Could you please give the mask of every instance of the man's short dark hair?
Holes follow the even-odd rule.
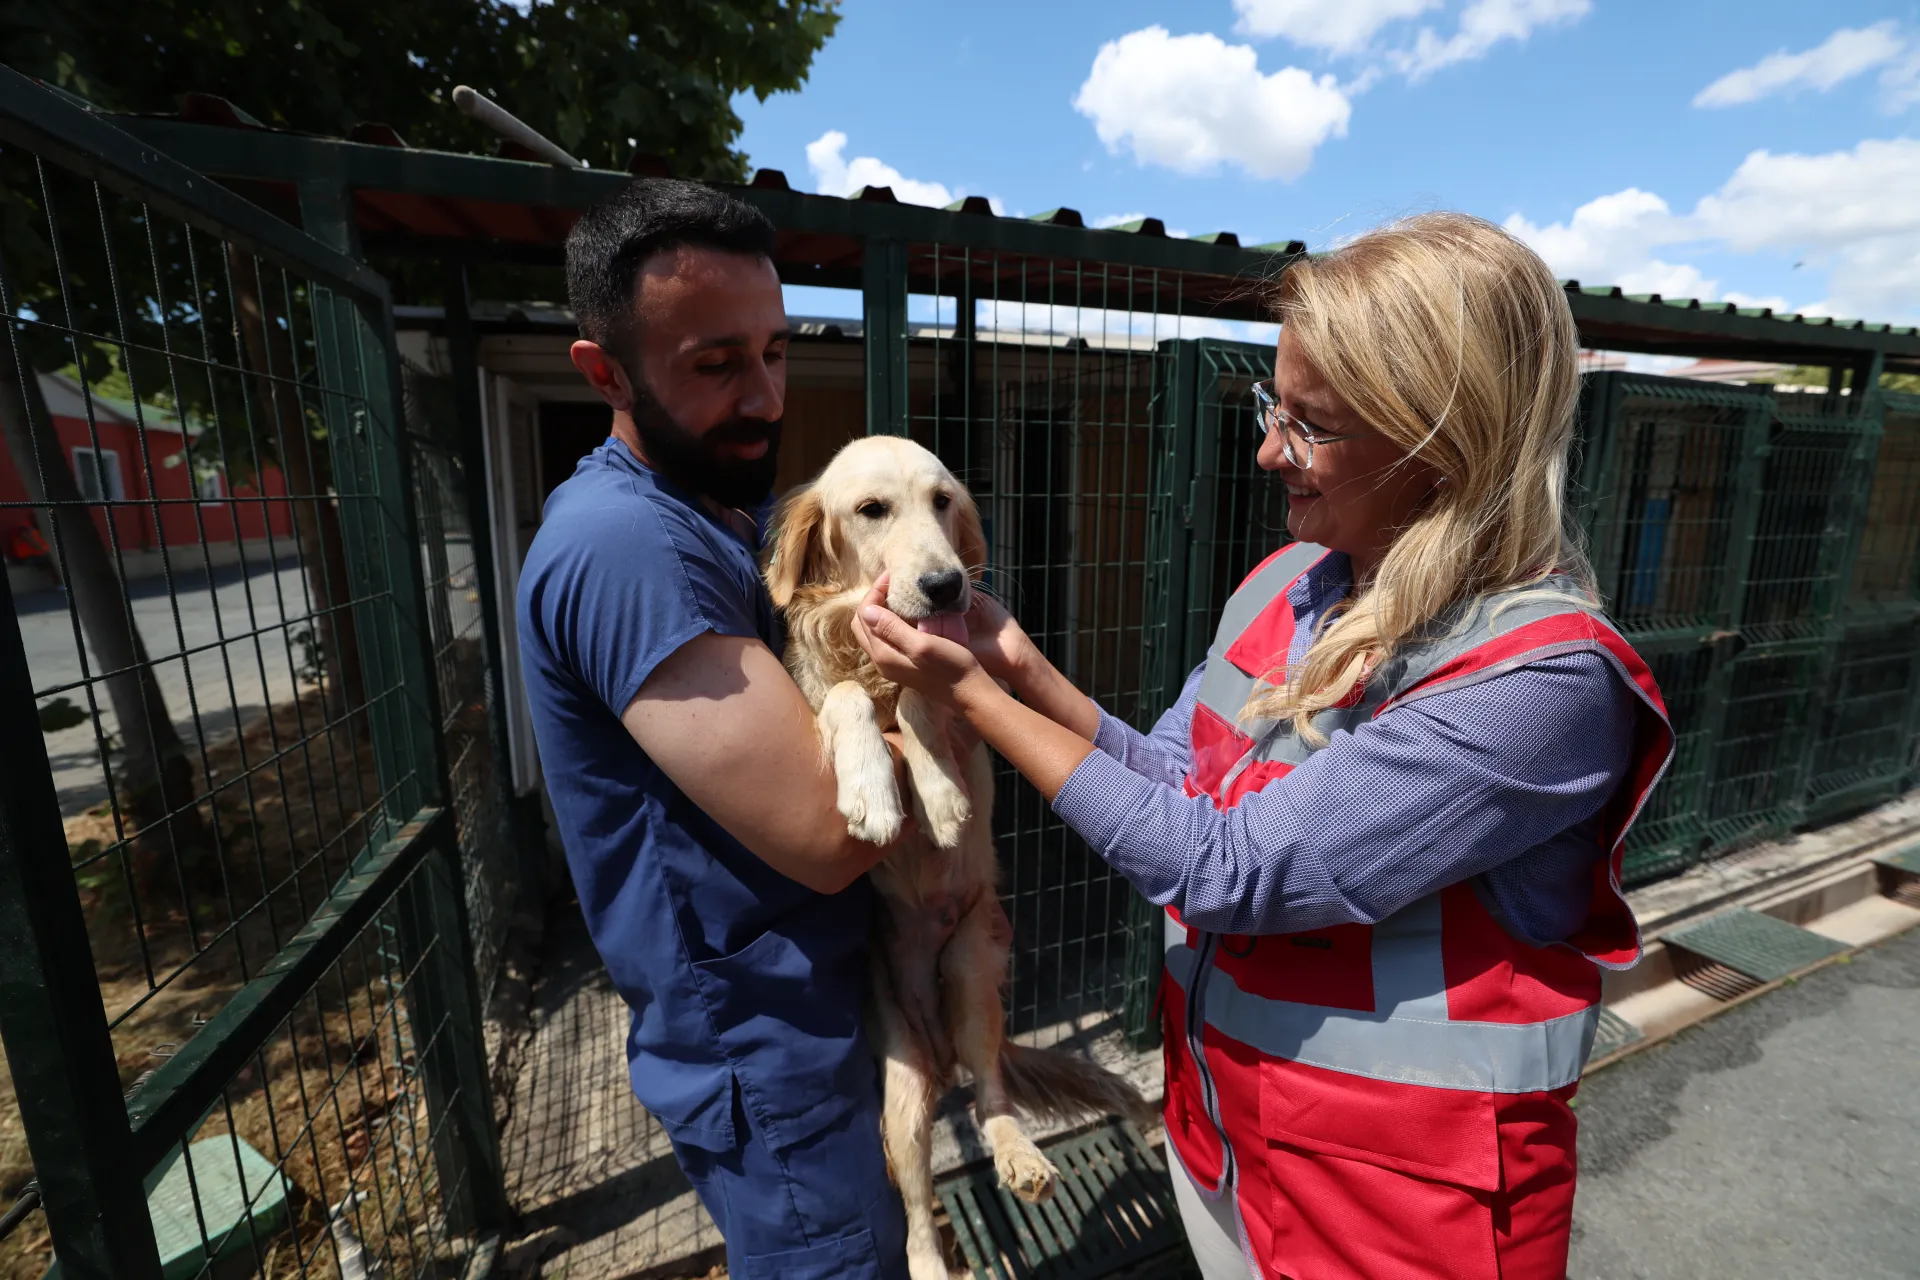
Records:
[[[639,267],[653,255],[686,245],[772,259],[777,239],[773,224],[757,209],[712,188],[692,182],[664,179],[638,179],[588,208],[570,230],[565,248],[568,294],[581,334],[627,364],[630,376],[639,376],[629,359],[634,330],[633,303]]]

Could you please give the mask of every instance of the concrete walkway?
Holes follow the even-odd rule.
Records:
[[[1570,1273],[1574,1280],[1689,1280],[1783,1276],[1908,1280],[1920,1275],[1920,930],[1914,930],[1722,1015],[1591,1077],[1580,1093],[1581,1179]]]
[[[503,1154],[509,1198],[523,1218],[520,1238],[508,1243],[504,1261],[509,1280],[537,1275],[575,1280],[628,1280],[633,1277],[703,1276],[724,1254],[720,1234],[680,1172],[664,1132],[630,1093],[625,1058],[628,1013],[589,940],[576,906],[569,903],[550,914],[525,1027],[518,1032],[510,1104],[503,1127]],[[1130,1053],[1124,1048],[1118,1018],[1092,1017],[1023,1035],[1022,1042],[1069,1048],[1127,1076],[1150,1099],[1160,1095],[1160,1052]],[[970,1112],[971,1089],[961,1088],[945,1097],[935,1120],[933,1154],[936,1173],[988,1157]],[[1072,1126],[1029,1122],[1026,1131],[1038,1141]]]
[[[647,1274],[669,1263],[669,1275],[705,1274],[699,1260],[721,1247],[720,1235],[676,1165],[666,1134],[631,1094],[624,1054],[629,1016],[588,938],[576,908],[554,913],[502,1137],[509,1198],[523,1217],[523,1236],[506,1251],[509,1277],[540,1275],[579,1280],[609,1280]]]

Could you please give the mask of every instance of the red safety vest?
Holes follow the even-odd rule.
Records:
[[[1602,816],[1591,903],[1584,926],[1564,944],[1532,947],[1503,928],[1470,882],[1421,898],[1375,926],[1352,924],[1286,935],[1226,936],[1186,927],[1170,907],[1164,981],[1167,1133],[1180,1162],[1205,1191],[1233,1196],[1255,1274],[1301,1280],[1457,1277],[1467,1280],[1560,1280],[1565,1274],[1575,1171],[1575,1121],[1569,1105],[1598,1025],[1601,968],[1627,968],[1640,957],[1638,927],[1618,888],[1623,838],[1672,756],[1673,737],[1657,684],[1637,653],[1558,576],[1530,589],[1480,598],[1429,641],[1403,646],[1342,705],[1320,713],[1315,724],[1328,733],[1437,692],[1461,688],[1555,654],[1592,651],[1605,657],[1643,701],[1631,769]],[[1192,767],[1185,786],[1223,810],[1291,770],[1313,752],[1285,722],[1238,722],[1257,680],[1284,664],[1295,626],[1286,590],[1326,551],[1293,543],[1256,568],[1229,601],[1208,654],[1191,728]]]

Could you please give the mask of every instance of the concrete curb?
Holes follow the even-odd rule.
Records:
[[[1792,861],[1729,891],[1689,895],[1691,900],[1673,903],[1646,923],[1643,958],[1634,969],[1606,975],[1602,1003],[1640,1035],[1587,1064],[1587,1076],[1671,1038],[1680,1032],[1832,964],[1848,962],[1859,951],[1920,925],[1920,910],[1887,896],[1891,878],[1874,859],[1920,843],[1920,814],[1913,795],[1823,833],[1805,858]],[[1845,945],[1844,950],[1730,998],[1712,996],[1680,980],[1663,936],[1679,927],[1732,908],[1744,908],[1780,919]]]

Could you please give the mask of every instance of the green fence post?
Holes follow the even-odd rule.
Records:
[[[490,731],[494,739],[495,778],[505,791],[520,870],[520,895],[532,895],[531,906],[537,911],[544,899],[545,853],[536,823],[527,821],[513,792],[510,731],[507,719],[503,611],[512,609],[512,602],[500,602],[495,574],[496,552],[493,539],[491,495],[487,485],[487,467],[476,338],[472,326],[468,277],[464,263],[448,260],[443,277],[444,309],[456,413],[462,425],[458,444],[466,476],[467,513],[476,584],[486,637]]]
[[[1145,714],[1157,714],[1174,703],[1187,673],[1189,586],[1193,542],[1193,465],[1199,353],[1195,340],[1168,340],[1159,344],[1153,418],[1152,492],[1148,514],[1146,579],[1142,596],[1146,619],[1143,627],[1141,701]],[[1162,910],[1136,893],[1130,896],[1128,978],[1123,1023],[1127,1044],[1137,1051],[1159,1044],[1159,1026],[1155,1014],[1164,959]]]
[[[357,385],[362,401],[328,415],[338,491],[373,503],[358,520],[342,509],[349,564],[357,598],[369,690],[383,691],[367,710],[383,794],[389,798],[388,830],[424,804],[445,802],[446,765],[413,508],[410,452],[402,441],[404,417],[390,305],[384,298],[365,309],[341,299],[317,307],[316,339],[324,386]],[[413,974],[405,989],[411,1023],[427,1042],[419,1048],[448,1226],[453,1233],[500,1231],[510,1218],[504,1187],[456,840],[450,830],[401,894],[402,955]],[[300,184],[301,212],[307,231],[332,247],[357,255],[358,239],[349,191],[324,175]],[[371,607],[376,581],[385,587],[384,609]]]
[[[138,1162],[131,1157],[132,1138],[84,915],[80,904],[11,589],[0,574],[0,735],[8,743],[6,767],[0,769],[0,1030],[53,1244],[65,1280],[157,1280],[162,1273]]]
[[[1828,597],[1823,606],[1827,616],[1823,649],[1816,667],[1814,687],[1826,694],[1834,689],[1847,632],[1849,594],[1869,506],[1869,496],[1883,430],[1883,404],[1877,391],[1883,364],[1883,353],[1876,351],[1850,368],[1836,364],[1831,373],[1827,402],[1832,413],[1861,423],[1861,429],[1850,444],[1847,461],[1836,483],[1849,489],[1834,500],[1844,504],[1843,524],[1836,530],[1831,519],[1821,544],[1817,575]],[[1813,802],[1812,790],[1819,737],[1809,725],[1796,767],[1792,804],[1803,815]],[[1840,394],[1843,376],[1850,371],[1852,384],[1846,397]]]
[[[870,240],[864,245],[862,273],[866,419],[867,434],[908,434],[907,245],[892,240]]]
[[[436,848],[402,892],[402,943],[408,960],[416,965],[407,989],[413,1026],[428,1029],[428,1042],[420,1047],[422,1072],[434,1112],[443,1118],[434,1133],[450,1230],[494,1234],[505,1227],[511,1215],[505,1195],[498,1133],[484,1051],[481,1013],[457,837],[450,823]],[[384,300],[354,310],[360,371],[372,427],[367,436],[382,537],[375,548],[392,601],[394,674],[399,678],[396,734],[419,792],[417,804],[446,803],[444,741],[414,514],[411,451],[404,442],[404,415],[390,307]]]

